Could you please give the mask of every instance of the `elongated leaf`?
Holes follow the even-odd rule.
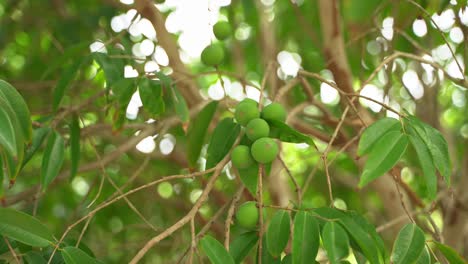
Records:
[[[74,79],[79,69],[83,62],[83,59],[81,59],[68,66],[61,74],[61,75],[53,92],[53,98],[52,105],[53,111],[57,111],[61,101],[65,94],[66,90]]]
[[[164,112],[165,108],[165,104],[162,96],[163,92],[161,84],[159,81],[147,79],[148,78],[142,78],[139,83],[139,92],[141,100],[145,109],[150,113],[156,116],[158,116]]]
[[[445,180],[447,185],[450,185],[451,167],[450,158],[448,150],[448,145],[446,141],[439,131],[427,124],[412,116],[407,117],[408,125],[413,129],[409,129],[409,133],[416,136],[419,136],[420,138],[428,147],[436,168],[437,168]]]
[[[40,221],[33,217],[29,215],[19,211],[13,209],[7,208],[0,208],[0,234],[28,245],[38,247],[44,247],[50,245],[54,240],[52,235],[47,227],[43,225]]]
[[[4,169],[3,156],[2,158],[3,152],[2,154],[0,150],[0,202],[4,197],[4,191],[3,187],[4,179]],[[1,252],[0,254],[1,256]]]
[[[399,264],[413,263],[418,259],[421,254],[423,250],[425,245],[425,240],[424,233],[415,223],[411,223],[404,226],[400,231],[394,243],[393,250],[391,255],[391,259],[392,263]]]
[[[450,264],[464,264],[468,263],[468,261],[461,256],[452,248],[448,246],[434,241],[435,244],[441,253],[443,254]]]
[[[33,132],[33,136],[31,145],[26,149],[25,157],[23,161],[23,166],[22,164],[23,168],[27,163],[41,146],[46,137],[49,133],[52,130],[48,127],[41,127],[39,128],[34,130]]]
[[[4,108],[5,104],[4,106],[0,101],[0,146],[8,153],[15,158],[18,154],[17,145],[16,135],[17,137],[17,132],[15,128],[16,127],[15,122],[7,108]]]
[[[291,254],[286,255],[283,259],[282,258],[281,264],[292,264],[293,259]]]
[[[63,164],[64,160],[64,151],[65,153],[64,141],[60,134],[54,132],[50,134],[48,139],[47,144],[42,161],[41,176],[41,184],[43,190],[55,179],[59,172]]]
[[[373,180],[381,176],[392,168],[398,161],[404,153],[408,144],[408,136],[405,134],[403,134],[399,131],[392,131],[387,133],[384,137],[380,139],[370,153],[367,161],[364,167],[363,173],[360,180],[359,186],[362,187],[366,185]]]
[[[371,264],[378,264],[383,263],[383,253],[380,245],[382,243],[376,238],[374,238],[375,228],[372,228],[373,230],[368,226],[367,221],[364,221],[358,217],[352,215],[348,215],[342,211],[334,208],[322,207],[314,210],[313,213],[325,219],[336,221],[346,230],[350,238],[352,239],[350,245],[359,252],[362,252]]]
[[[18,122],[23,134],[23,137],[26,142],[30,141],[32,137],[32,126],[31,115],[27,105],[20,93],[12,86],[8,83],[0,79],[0,95],[9,105],[14,112],[18,119]]]
[[[80,249],[76,247],[72,247],[68,246],[68,247],[63,248],[62,252],[61,250],[62,256],[66,264],[97,264],[102,263],[97,260],[93,258]]]
[[[294,221],[294,225],[292,245],[292,253],[293,259],[292,264],[298,264],[309,263],[315,259],[317,255],[320,242],[319,229],[318,223],[313,216],[309,213],[304,211],[299,211],[295,216]]]
[[[255,164],[245,169],[238,169],[239,175],[242,182],[253,196],[255,197],[257,192],[258,176],[258,172],[259,168],[258,164]]]
[[[206,105],[194,119],[190,123],[187,134],[187,156],[190,167],[195,167],[201,151],[204,141],[206,133],[208,129],[210,123],[216,110],[218,103],[217,101],[213,101]]]
[[[92,54],[92,58],[98,63],[103,70],[106,77],[106,86],[109,87],[113,87],[113,85],[117,82],[122,79],[124,79],[124,61],[121,59],[111,59],[107,54],[99,52],[93,52]]]
[[[202,248],[210,260],[211,264],[235,264],[234,260],[231,256],[226,250],[220,242],[219,242],[214,238],[208,235],[207,235],[200,240],[200,244]]]
[[[189,121],[189,110],[186,102],[185,99],[177,88],[178,87],[173,86],[171,90],[171,96],[173,103],[175,112],[180,119],[181,121],[185,123]]]
[[[70,125],[70,145],[71,161],[70,176],[70,180],[72,180],[76,174],[78,169],[80,158],[80,132],[79,119],[77,115],[73,115],[72,118]]]
[[[279,210],[274,214],[270,223],[266,234],[267,244],[267,248],[271,255],[276,257],[280,256],[282,252],[286,246],[289,240],[290,230],[290,221],[289,214],[284,210]]]
[[[280,264],[281,262],[281,258],[272,256],[267,249],[267,241],[266,236],[263,236],[262,242],[261,261],[260,263],[259,258],[259,247],[257,247],[256,258],[256,264],[261,264],[265,263],[274,264]]]
[[[330,263],[334,264],[338,264],[341,259],[348,255],[349,251],[349,239],[347,234],[345,230],[337,223],[332,221],[326,223],[323,229],[322,233],[322,237],[323,245],[327,253]]]
[[[426,186],[426,196],[431,199],[435,199],[437,192],[437,177],[435,173],[435,169],[434,162],[431,156],[431,154],[428,148],[421,139],[413,134],[410,134],[409,138],[412,145],[416,151],[419,161],[420,165],[422,169],[425,180]]]
[[[427,246],[426,245],[415,263],[416,264],[431,264],[431,259],[430,254],[427,248]]]
[[[225,118],[219,122],[217,126],[213,132],[207,151],[207,155],[206,168],[208,169],[213,167],[224,158],[232,147],[234,143],[240,132],[240,125],[234,122],[233,118]]]
[[[292,128],[286,124],[282,122],[277,120],[268,119],[266,120],[270,126],[270,137],[277,138],[284,142],[299,143],[306,143],[310,145],[315,146],[315,144],[312,138]]]
[[[401,130],[401,123],[397,119],[385,117],[375,122],[366,129],[361,136],[358,147],[357,154],[360,156],[364,155],[370,152],[370,151],[377,141],[381,138],[387,133],[391,131],[397,131]]]
[[[88,53],[89,43],[89,41],[83,41],[68,47],[61,56],[51,61],[48,61],[48,63],[47,67],[42,75],[40,79],[43,80],[51,73],[60,68],[61,68],[70,60],[84,56],[84,52]]]
[[[24,256],[24,260],[25,260],[27,264],[47,264],[47,260],[40,254],[38,252],[32,251],[28,251]]]
[[[242,262],[248,255],[254,246],[257,244],[258,240],[258,234],[255,230],[251,232],[247,232],[240,235],[236,238],[230,244],[229,252],[230,254],[233,258],[235,263],[237,264]]]
[[[111,89],[113,93],[116,97],[121,106],[122,107],[126,107],[130,101],[137,87],[136,82],[136,78],[124,78],[126,79],[121,79],[117,81],[112,85]]]

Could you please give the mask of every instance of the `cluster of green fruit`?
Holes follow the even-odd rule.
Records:
[[[224,52],[224,47],[220,44],[215,43],[209,45],[202,51],[201,56],[201,60],[205,65],[210,66],[216,66],[220,64],[223,60],[225,55]],[[226,21],[218,21],[213,27],[213,32],[215,36],[218,40],[224,40],[231,36],[232,32],[231,25]]]
[[[231,160],[233,165],[239,169],[245,169],[251,167],[256,162],[263,164],[272,162],[276,157],[279,151],[278,145],[274,139],[269,137],[270,133],[270,126],[266,120],[276,120],[284,122],[286,118],[286,112],[282,105],[277,103],[272,103],[265,107],[260,113],[257,102],[251,99],[245,99],[237,105],[235,112],[235,118],[238,123],[245,127],[245,131],[247,138],[253,142],[250,147],[246,145],[239,145],[234,148],[231,154]]]
[[[266,120],[275,120],[283,122],[286,120],[286,111],[282,105],[278,103],[272,103],[263,108],[261,112],[256,101],[247,98],[240,102],[236,107],[234,115],[237,122],[245,127],[245,133],[248,139],[254,143],[246,145],[239,145],[234,148],[231,154],[231,160],[233,165],[239,169],[246,169],[252,166],[257,162],[263,164],[272,162],[278,154],[279,150],[278,145],[274,139],[269,137],[272,132],[268,123]],[[254,201],[248,201],[241,205],[237,210],[236,217],[238,224],[243,227],[249,229],[254,229],[257,224],[259,216],[258,209]]]

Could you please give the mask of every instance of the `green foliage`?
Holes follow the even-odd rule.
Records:
[[[95,264],[102,263],[91,257],[79,248],[69,246],[62,249],[61,253],[66,264],[76,264],[80,263],[87,264]]]
[[[349,251],[349,238],[345,230],[338,223],[331,221],[325,224],[322,231],[322,235],[323,247],[325,248],[329,260],[331,264],[339,263],[339,261],[348,255]]]
[[[289,240],[290,232],[290,220],[288,212],[284,210],[278,210],[273,216],[270,222],[266,235],[267,245],[267,249],[271,255],[276,257],[280,256],[287,244]]]
[[[221,243],[220,243],[214,238],[210,236],[205,236],[200,242],[200,244],[204,252],[206,253],[210,260],[212,264],[235,264],[234,260],[231,256],[222,245]]]
[[[65,143],[61,135],[57,132],[53,131],[49,136],[42,161],[41,176],[41,181],[42,189],[45,190],[50,183],[57,177],[61,169],[64,162]]]
[[[229,252],[230,254],[233,258],[235,263],[242,263],[242,262],[249,254],[254,246],[257,244],[258,240],[258,235],[256,231],[252,231],[250,232],[246,232],[241,234],[234,239],[230,244]]]
[[[212,168],[218,163],[228,154],[232,147],[240,132],[240,126],[234,122],[232,118],[225,118],[219,122],[217,126],[213,132],[207,151],[207,155],[206,168]]]
[[[320,233],[317,221],[309,213],[304,211],[301,211],[295,214],[294,220],[294,224],[292,244],[292,263],[295,264],[310,263],[310,261],[315,259],[317,255],[320,242],[319,237]]]
[[[381,176],[392,168],[397,163],[404,153],[408,144],[408,136],[400,131],[390,131],[376,143],[376,145],[371,151],[364,167],[362,175],[360,181],[359,186],[362,187],[366,185],[373,180]]]
[[[394,244],[392,253],[391,258],[392,263],[414,263],[419,257],[422,253],[425,248],[425,243],[424,232],[415,224],[406,224],[400,231],[396,239]]]
[[[0,208],[0,215],[2,216],[0,219],[0,234],[30,246],[39,247],[46,247],[54,242],[53,236],[47,227],[43,225],[40,221],[33,217],[29,215],[19,211],[13,209],[5,208]]]

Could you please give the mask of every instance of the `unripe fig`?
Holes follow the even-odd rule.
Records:
[[[231,154],[231,159],[232,163],[235,167],[239,169],[243,169],[247,168],[251,166],[255,163],[255,161],[251,155],[249,147],[244,145],[237,145],[233,150]]]
[[[246,126],[250,120],[251,121],[253,119],[261,117],[260,116],[260,112],[259,112],[257,104],[251,103],[253,102],[243,100],[243,101],[238,104],[235,110],[235,118],[240,125]]]
[[[223,61],[224,57],[224,50],[222,46],[218,44],[211,44],[204,49],[201,54],[201,60],[205,65],[210,66],[214,66],[218,65]]]
[[[254,229],[257,225],[259,218],[258,208],[256,207],[256,203],[252,201],[248,201],[250,202],[246,202],[240,206],[239,207],[236,214],[236,218],[239,225],[245,228],[250,229]]]
[[[263,137],[268,137],[270,130],[268,123],[264,120],[260,118],[255,118],[248,122],[248,123],[246,127],[246,134],[249,139],[253,141]]]
[[[277,143],[272,138],[264,137],[255,141],[252,145],[251,149],[251,153],[254,159],[258,162],[263,164],[272,162],[276,157],[279,151],[279,148]]]
[[[261,114],[262,118],[269,120],[277,120],[283,122],[285,122],[287,115],[287,113],[285,109],[281,104],[277,103],[272,103],[264,107]]]
[[[213,27],[213,32],[215,36],[218,40],[223,40],[228,38],[232,33],[232,29],[230,23],[226,21],[218,21]]]

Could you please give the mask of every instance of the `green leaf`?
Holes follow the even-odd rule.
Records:
[[[158,116],[164,112],[165,108],[165,104],[163,98],[163,92],[162,87],[160,82],[155,80],[151,80],[147,78],[144,78],[140,80],[138,89],[143,106],[148,112],[156,116]]]
[[[228,154],[240,132],[240,125],[234,122],[233,118],[225,118],[219,122],[217,126],[214,130],[207,150],[207,154],[206,169],[212,168],[224,158]]]
[[[333,264],[338,264],[340,260],[348,255],[349,251],[349,239],[347,234],[345,230],[337,223],[332,221],[326,223],[322,231],[322,236],[323,246],[326,250],[329,261]]]
[[[240,235],[235,239],[230,244],[229,252],[233,258],[235,263],[242,263],[243,260],[247,257],[249,253],[256,244],[257,244],[258,240],[258,232],[254,231],[250,231],[252,232],[247,232]]]
[[[273,216],[266,233],[267,244],[267,248],[271,255],[276,257],[280,256],[287,244],[289,240],[290,230],[290,220],[288,212],[284,210],[278,210]]]
[[[85,59],[81,59],[69,65],[66,69],[65,68],[62,72],[55,88],[53,92],[53,98],[52,105],[53,111],[57,111],[61,101],[65,94],[66,89],[67,89],[70,84],[74,79],[81,66]]]
[[[47,68],[43,74],[42,75],[40,79],[43,80],[51,73],[56,70],[60,68],[60,70],[63,66],[65,64],[70,60],[82,57],[82,55],[83,57],[85,52],[88,53],[89,43],[89,41],[85,41],[78,43],[68,47],[60,57],[56,58],[54,58],[55,60],[48,62]]]
[[[450,185],[451,167],[450,158],[448,150],[448,145],[445,139],[438,130],[423,122],[413,116],[408,116],[406,120],[408,120],[408,125],[414,129],[409,129],[409,133],[416,136],[419,136],[420,138],[428,147],[436,168],[441,174],[444,178],[447,185]]]
[[[3,187],[4,179],[4,169],[3,158],[1,154],[0,155],[0,202],[4,197],[4,191]],[[1,256],[1,252],[0,254]]]
[[[312,146],[316,146],[312,138],[306,135],[301,133],[282,122],[277,120],[268,119],[266,120],[270,126],[270,137],[276,138],[284,142],[297,143],[306,143]]]
[[[435,199],[437,192],[437,177],[435,173],[435,169],[434,162],[431,156],[431,154],[428,148],[421,139],[413,134],[410,134],[409,137],[410,141],[416,152],[422,169],[425,180],[426,186],[426,196],[431,199]]]
[[[113,85],[117,82],[122,79],[124,79],[124,61],[121,59],[111,59],[107,54],[99,52],[93,52],[92,54],[92,58],[96,61],[104,72],[104,73],[106,77],[106,86],[109,87],[113,87]]]
[[[281,262],[281,264],[292,264],[293,258],[291,254],[289,254],[284,257],[283,258]]]
[[[7,208],[0,208],[0,234],[20,242],[24,244],[36,247],[45,247],[51,244],[54,240],[52,235],[47,227],[43,225],[40,221],[33,217],[29,215],[19,211],[13,209]]]
[[[113,84],[111,88],[112,92],[116,97],[121,106],[126,108],[130,101],[133,95],[136,90],[137,85],[136,84],[136,78],[124,78],[126,79],[121,79],[117,81]]]
[[[214,238],[208,235],[207,235],[200,240],[200,244],[202,248],[210,260],[211,264],[233,264],[235,263],[233,259],[226,250],[220,242],[219,242]]]
[[[357,154],[360,156],[364,155],[371,151],[372,148],[378,140],[382,138],[385,134],[391,131],[401,131],[401,123],[397,119],[385,117],[375,122],[371,126],[367,127],[361,136],[358,147]]]
[[[323,218],[333,221],[337,221],[347,232],[353,243],[350,243],[353,248],[358,250],[358,252],[362,252],[371,264],[378,264],[383,263],[383,253],[380,246],[380,241],[375,237],[376,233],[375,228],[370,228],[369,224],[357,215],[348,215],[342,211],[334,208],[322,207],[314,210],[313,213]]]
[[[5,241],[6,238],[10,244],[10,245],[14,250],[17,246],[16,241],[13,240],[6,237],[0,237],[0,255],[1,255],[9,251],[10,251],[9,247]]]
[[[216,101],[212,101],[203,108],[200,112],[190,123],[187,134],[187,156],[190,167],[195,167],[201,151],[204,142],[205,136],[212,119],[217,108],[218,102]]]
[[[31,115],[27,105],[20,93],[12,86],[8,83],[0,79],[0,97],[4,99],[11,108],[16,115],[18,119],[19,125],[22,131],[23,137],[26,142],[30,141],[32,137],[32,126]]]
[[[63,258],[66,264],[97,264],[101,263],[101,262],[93,258],[80,249],[76,247],[67,246],[61,251]]]
[[[171,90],[170,88],[172,101],[173,101],[174,109],[177,115],[183,123],[187,123],[189,120],[189,110],[186,102],[184,98],[180,92],[177,88],[178,87],[173,86]]]
[[[431,264],[431,257],[429,252],[427,248],[427,246],[425,246],[420,255],[415,263],[416,264]]]
[[[265,263],[272,264],[280,264],[281,262],[281,258],[272,256],[267,249],[267,241],[266,236],[263,236],[262,240],[261,263],[260,263],[258,258],[259,256],[259,252],[258,254],[259,247],[257,247],[256,258],[256,264],[261,264]]]
[[[40,254],[38,252],[32,251],[28,251],[23,257],[27,264],[47,264],[47,260]]]
[[[317,255],[320,242],[319,227],[317,222],[313,216],[309,212],[301,211],[296,214],[294,220],[294,226],[292,244],[292,248],[293,264],[302,264],[309,263],[315,259]]]
[[[391,256],[391,262],[396,264],[400,264],[413,263],[418,259],[421,254],[423,250],[425,245],[425,240],[424,233],[415,223],[411,223],[404,226],[400,231],[395,241],[393,246],[393,250]]]
[[[0,101],[0,146],[10,155],[14,157],[18,155],[16,140],[16,133],[14,121],[10,115],[7,109],[3,107]]]
[[[26,150],[25,158],[24,158],[22,167],[23,165],[23,168],[26,164],[32,157],[41,146],[44,140],[51,130],[49,127],[41,127],[39,128],[34,130],[33,133],[32,142],[30,146]]]
[[[77,115],[73,115],[72,118],[70,125],[70,151],[71,157],[70,176],[70,180],[72,180],[76,174],[77,173],[80,159],[80,132],[79,119]]]
[[[41,184],[43,190],[55,179],[59,172],[63,164],[64,160],[64,151],[65,153],[64,141],[60,134],[54,131],[49,137],[47,143],[42,161],[41,176]]]
[[[443,254],[450,264],[464,264],[468,263],[468,261],[466,260],[461,256],[452,248],[446,245],[433,241],[441,253]]]
[[[381,176],[392,168],[398,161],[404,153],[408,144],[408,136],[405,134],[403,134],[399,131],[392,131],[389,132],[377,142],[375,146],[371,151],[364,167],[363,173],[360,180],[359,187],[363,187],[373,180]]]
[[[242,182],[253,196],[255,197],[257,193],[258,175],[259,166],[256,162],[255,164],[245,169],[238,169],[239,175]]]

